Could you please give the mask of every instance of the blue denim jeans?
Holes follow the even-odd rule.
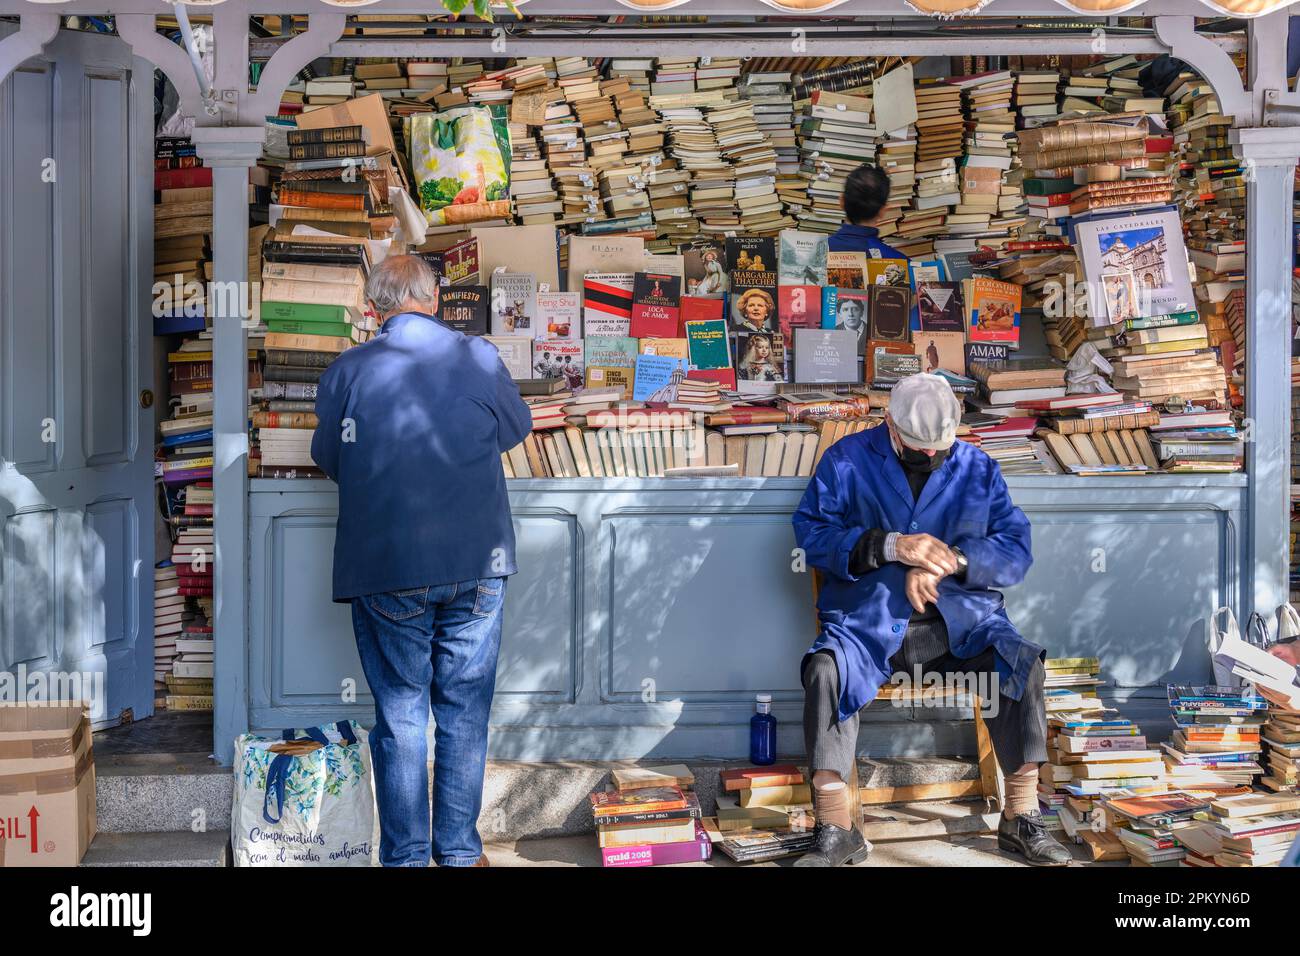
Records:
[[[498,577],[363,596],[352,600],[353,626],[364,673],[376,703],[376,720],[370,736],[381,830],[380,861],[384,866],[428,866],[431,856],[439,866],[473,866],[483,851],[476,824],[481,807],[489,713],[494,691],[506,578]],[[435,724],[434,747],[435,778],[431,842],[426,732],[431,711]]]

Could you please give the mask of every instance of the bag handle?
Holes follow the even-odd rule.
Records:
[[[288,754],[277,754],[271,761],[268,767],[263,809],[263,817],[266,822],[272,824],[278,824],[281,820],[283,814],[284,792],[293,756]],[[273,794],[277,810],[276,816],[272,817],[270,810],[270,805]]]
[[[1289,637],[1300,635],[1300,613],[1289,603],[1283,603],[1277,608],[1278,625],[1277,638],[1279,642]]]
[[[1255,611],[1249,616],[1247,625],[1246,642],[1262,649],[1268,648],[1270,641],[1268,624],[1259,612]]]
[[[334,728],[346,745],[351,746],[358,742],[349,720],[341,720],[335,723]],[[305,728],[303,732],[306,738],[325,746],[330,746],[330,741],[322,728],[317,726]],[[287,742],[302,738],[295,738],[295,728],[287,728],[282,731],[282,739]]]
[[[1230,606],[1223,606],[1216,610],[1211,618],[1211,626],[1208,640],[1211,654],[1217,654],[1225,638],[1237,638],[1239,634],[1238,627],[1234,612]],[[1226,611],[1227,617],[1227,626],[1220,629],[1219,622],[1220,618]]]

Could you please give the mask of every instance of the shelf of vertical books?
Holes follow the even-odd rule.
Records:
[[[533,411],[534,432],[502,458],[509,479],[806,479],[829,446],[881,422],[893,384],[921,371],[945,376],[964,405],[959,438],[995,457],[1008,479],[1072,480],[1234,475],[1242,470],[1244,182],[1211,88],[1197,75],[1131,56],[989,58],[980,70],[963,58],[917,66],[902,60],[707,57],[521,58],[490,70],[480,62],[335,59],[335,74],[290,87],[271,126],[252,215],[270,228],[260,240],[256,391],[250,395],[251,477],[276,481],[321,478],[309,457],[316,384],[335,356],[380,332],[364,298],[365,276],[380,256],[411,250],[443,279],[437,321],[493,342]],[[885,175],[868,219],[843,232],[848,175],[868,157]],[[436,133],[457,120],[454,145]]]

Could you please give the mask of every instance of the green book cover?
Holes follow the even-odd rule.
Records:
[[[730,367],[730,360],[727,327],[724,318],[684,322],[686,335],[690,368],[701,369],[725,369]]]
[[[1040,178],[1024,178],[1022,186],[1024,195],[1052,195],[1071,192],[1077,187],[1072,178],[1056,178],[1052,179]]]
[[[1124,320],[1123,327],[1127,330],[1131,331],[1181,325],[1189,325],[1199,322],[1199,315],[1196,309],[1170,314]]]
[[[263,312],[263,317],[268,328],[272,332],[344,337],[355,339],[356,328],[346,321],[323,321],[266,318]]]
[[[316,304],[279,301],[262,301],[260,310],[261,318],[269,324],[271,320],[288,320],[308,322],[337,322],[349,323],[350,311],[347,307],[339,305]]]

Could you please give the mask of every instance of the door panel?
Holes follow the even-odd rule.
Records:
[[[118,723],[128,709],[136,719],[152,714],[153,411],[141,408],[140,392],[152,384],[152,336],[149,289],[152,272],[152,68],[115,37],[66,32],[0,85],[0,400],[0,670],[47,673],[52,697],[75,693],[92,702],[95,726]]]

